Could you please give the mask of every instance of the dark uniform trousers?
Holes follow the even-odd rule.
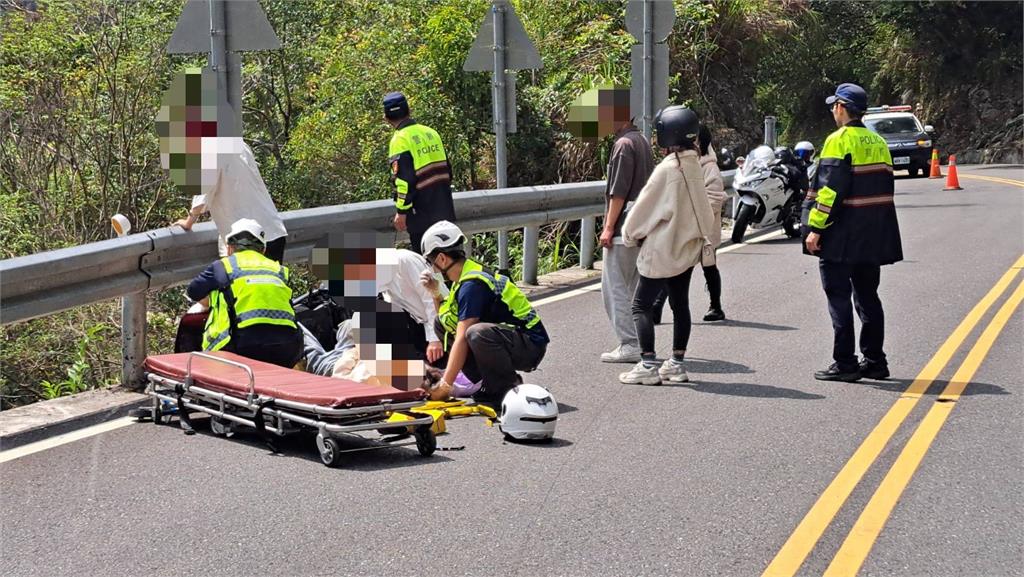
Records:
[[[877,292],[880,280],[880,264],[857,264],[820,260],[819,266],[822,285],[827,297],[834,333],[833,357],[841,370],[853,370],[858,364],[855,348],[854,308],[861,321],[860,348],[862,354],[868,361],[885,365],[886,359],[883,349],[884,333],[884,311]]]
[[[517,371],[532,372],[540,363],[546,354],[546,345],[536,344],[524,331],[500,324],[478,322],[469,328],[466,334],[469,350],[462,371],[465,376],[474,382],[483,381],[481,388],[474,396],[475,400],[493,405],[495,409],[499,409],[505,394],[515,386],[523,382]],[[438,322],[439,334],[443,334]]]

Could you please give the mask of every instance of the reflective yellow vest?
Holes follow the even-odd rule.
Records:
[[[540,322],[540,318],[520,289],[505,276],[489,272],[479,263],[467,258],[464,262],[460,278],[452,287],[446,299],[439,307],[438,318],[445,331],[445,348],[447,348],[449,335],[454,336],[459,320],[457,294],[462,283],[470,279],[479,280],[486,284],[509,310],[517,321],[513,326],[517,328],[528,329],[535,327]],[[492,322],[487,319],[480,319],[486,322]]]
[[[223,290],[211,291],[210,296],[210,312],[203,337],[203,351],[220,350],[230,342],[232,328],[243,328],[258,324],[268,324],[297,328],[291,303],[292,291],[287,285],[288,269],[256,251],[246,250],[221,259],[229,280],[229,286]]]
[[[850,169],[844,167],[840,170],[849,170],[859,188],[865,188],[864,192],[852,189],[847,196],[865,196],[860,202],[892,203],[892,161],[888,145],[882,137],[862,125],[847,125],[829,135],[819,156],[819,176],[828,172],[822,169],[839,163],[849,155]],[[811,205],[807,222],[810,227],[820,230],[828,228],[831,224],[829,216],[836,207],[837,191],[826,185],[818,188],[814,196],[815,204]],[[850,186],[855,183],[847,182]]]
[[[397,171],[393,169],[395,185],[397,193],[395,202],[398,211],[407,211],[413,208],[407,198],[411,185],[420,190],[441,181],[448,181],[447,158],[441,139],[436,131],[424,125],[412,123],[395,131],[390,142],[388,155],[391,163],[395,163],[400,155],[406,152],[411,154],[417,179],[416,183],[410,183],[398,177]]]

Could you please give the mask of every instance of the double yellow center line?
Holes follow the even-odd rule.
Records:
[[[860,446],[812,507],[763,573],[763,577],[789,577],[795,575],[849,496],[915,406],[982,318],[1013,282],[1024,265],[1022,255],[966,316]],[[849,577],[856,574],[869,552],[889,515],[945,420],[962,392],[989,351],[994,341],[1024,297],[1024,283],[1021,283],[995,315],[935,404],[916,431],[868,504],[825,573],[827,577]]]

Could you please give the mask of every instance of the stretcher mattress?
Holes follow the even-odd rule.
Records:
[[[333,408],[348,408],[378,404],[384,401],[396,403],[423,400],[427,395],[426,391],[419,389],[408,391],[322,376],[249,359],[229,352],[219,351],[207,354],[249,366],[253,373],[256,393],[265,397]],[[237,367],[196,356],[191,365],[194,385],[243,398],[248,393],[249,379],[245,371]],[[187,370],[189,353],[148,356],[145,362],[146,369],[155,374],[177,380],[184,380]]]

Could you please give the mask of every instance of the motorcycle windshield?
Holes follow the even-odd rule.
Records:
[[[757,180],[766,178],[769,170],[768,161],[764,159],[751,158],[746,161],[744,165],[736,174],[733,181],[737,185],[742,185]]]

